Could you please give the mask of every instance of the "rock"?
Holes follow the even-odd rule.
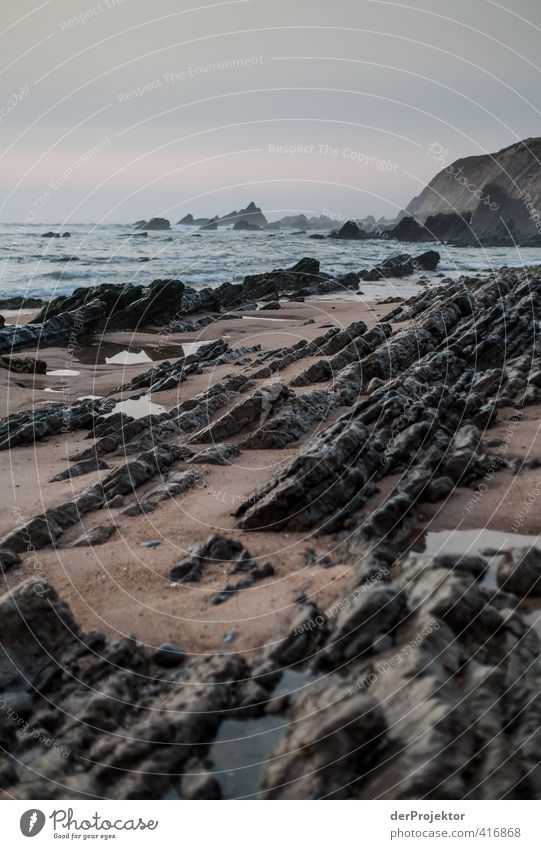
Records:
[[[216,222],[218,226],[233,225],[233,229],[240,229],[235,226],[239,221],[251,225],[249,229],[255,228],[260,229],[264,228],[268,223],[261,209],[252,201],[243,209],[233,211],[219,218],[216,216]],[[244,226],[242,229],[246,229]]]
[[[353,593],[350,606],[341,611],[333,621],[329,646],[320,654],[318,663],[322,666],[337,666],[343,662],[355,659],[372,650],[375,643],[384,635],[389,635],[407,616],[407,598],[397,587],[389,585],[360,587]]]
[[[165,668],[174,668],[179,666],[184,661],[185,653],[183,649],[175,643],[169,642],[165,642],[158,647],[153,656],[154,662],[158,665]]]
[[[188,226],[201,226],[209,222],[210,218],[195,218],[192,214],[188,214],[176,223],[179,225]]]
[[[176,314],[181,310],[185,295],[185,286],[181,281],[173,279],[159,279],[153,281],[150,286],[142,291],[141,297],[134,299],[123,309],[116,309],[109,318],[108,329],[134,329],[154,323],[158,325],[166,324],[167,315]]]
[[[379,454],[371,447],[368,431],[362,423],[351,420],[347,413],[348,420],[340,419],[306,444],[293,459],[283,465],[271,478],[268,483],[254,492],[247,501],[237,508],[234,515],[239,516],[239,525],[246,529],[306,529],[323,520],[341,506],[348,504],[352,510],[360,503],[358,499],[379,461]]]
[[[143,452],[140,456],[117,467],[102,479],[103,494],[108,502],[117,494],[126,495],[132,492],[142,484],[146,482],[159,472],[163,472],[181,457],[182,453],[178,446],[168,445],[162,445],[149,451]]]
[[[7,713],[11,718],[11,711],[14,715],[12,720],[16,721],[20,718],[22,720],[28,720],[31,715],[33,707],[33,697],[29,692],[22,691],[3,692],[0,702],[0,710]]]
[[[191,760],[186,766],[186,773],[182,779],[181,799],[190,800],[218,800],[222,798],[222,794],[220,786],[217,780],[205,770],[204,761],[200,761],[194,758],[193,763]]]
[[[44,360],[27,357],[22,358],[18,357],[0,356],[0,368],[4,368],[16,373],[42,374],[46,374],[47,370],[47,364]]]
[[[140,230],[153,230],[151,231],[160,230],[170,230],[171,226],[170,221],[164,218],[155,217],[150,219],[147,221],[139,221],[134,225],[135,229]]]
[[[200,475],[196,470],[180,471],[169,471],[166,476],[164,482],[145,491],[142,497],[123,511],[122,515],[132,516],[142,514],[147,514],[153,512],[158,504],[163,501],[187,492],[202,480]]]
[[[18,552],[28,551],[30,546],[37,549],[53,544],[60,538],[65,530],[80,521],[82,515],[102,507],[104,502],[102,489],[96,486],[87,488],[80,493],[75,495],[73,499],[58,506],[49,509],[5,534],[0,541],[0,548],[5,547]]]
[[[351,693],[351,687],[333,678],[310,688],[300,696],[292,712],[292,718],[282,739],[265,767],[261,783],[264,799],[298,799],[347,798],[369,782],[375,763],[384,758],[387,725],[382,708],[362,692]]]
[[[396,321],[402,321],[401,315],[403,311],[403,307],[397,307],[384,315],[381,320],[385,322]]]
[[[437,251],[429,250],[417,256],[413,261],[415,268],[427,271],[435,271],[440,261],[440,255]]]
[[[170,573],[170,579],[175,582],[183,582],[199,581],[204,571],[217,563],[228,562],[236,565],[240,563],[244,550],[241,543],[218,534],[213,534],[205,542],[194,548],[192,553],[177,563]]]
[[[229,564],[226,569],[227,576],[241,573],[245,576],[237,581],[227,582],[219,592],[213,594],[210,599],[212,604],[217,605],[225,602],[238,592],[248,588],[258,581],[273,575],[274,571],[272,564],[268,563],[259,564],[253,561],[248,551],[244,549],[241,543],[227,538],[219,534],[213,534],[206,541],[193,549],[192,553],[177,563],[171,571],[169,576],[171,581],[182,583],[196,582],[200,581],[204,573],[208,572],[215,565],[224,563]]]
[[[467,555],[441,554],[432,558],[432,567],[439,568],[462,571],[472,574],[475,578],[480,579],[485,575],[488,566],[487,562],[483,557],[476,555]]]
[[[273,301],[262,305],[257,309],[262,310],[278,310],[282,307],[278,301]]]
[[[363,240],[371,238],[371,234],[367,233],[363,230],[353,221],[349,220],[337,231],[332,231],[329,236],[329,238],[352,240]]]
[[[310,385],[316,383],[326,382],[332,378],[332,367],[328,360],[321,360],[309,366],[306,370],[295,377],[291,382],[291,386],[297,387]]]
[[[454,487],[453,480],[449,477],[445,476],[441,476],[431,479],[423,494],[423,500],[431,502],[436,502],[443,499],[453,491]]]
[[[339,404],[347,406],[352,406],[359,400],[363,390],[362,365],[355,361],[351,365],[347,365],[337,373],[331,388],[338,398]]]
[[[245,276],[242,286],[244,294],[260,298],[264,296],[290,289],[298,289],[303,286],[311,286],[324,281],[328,278],[320,273],[320,263],[313,258],[305,257],[288,269],[277,269],[272,272]]]
[[[19,412],[7,417],[0,422],[0,450],[5,450],[23,444],[33,444],[47,436],[75,430],[82,428],[90,427],[97,416],[97,401],[87,400],[68,406],[54,403],[49,405]]]
[[[390,257],[369,271],[361,271],[360,274],[361,279],[367,281],[376,281],[381,279],[397,277],[399,278],[413,274],[417,270],[421,269],[426,270],[434,270],[439,262],[440,256],[436,251],[428,251],[415,258],[408,254],[402,254]]]
[[[252,222],[248,221],[244,219],[239,219],[241,220],[236,221],[232,229],[236,231],[240,230],[243,231],[259,231],[263,228]]]
[[[283,383],[275,383],[257,389],[251,397],[241,401],[222,417],[194,435],[190,441],[196,443],[205,443],[209,442],[218,443],[239,433],[255,420],[264,422],[274,408],[284,400],[292,395],[291,391]]]
[[[4,573],[18,566],[22,562],[20,556],[15,552],[6,548],[0,548],[0,572]]]
[[[370,395],[385,384],[385,381],[377,377],[373,377],[369,382],[366,389],[366,395]]]
[[[262,664],[264,668],[269,665],[280,670],[299,663],[314,656],[317,652],[317,647],[322,645],[328,633],[326,618],[315,604],[302,601],[293,615],[288,631],[284,637],[273,642],[267,646],[263,653]]]
[[[102,525],[98,525],[90,529],[78,538],[72,543],[71,547],[92,546],[100,545],[108,541],[111,536],[116,532],[116,524],[104,524]]]
[[[9,325],[0,331],[0,353],[8,354],[17,349],[35,347],[42,348],[52,346],[65,347],[69,342],[70,338],[75,339],[82,335],[93,331],[104,317],[104,305],[96,299],[90,302],[83,308],[61,313],[42,324],[34,322],[21,325]]]
[[[531,548],[515,548],[504,553],[497,569],[497,577],[498,585],[506,592],[513,593],[521,598],[529,596],[541,596],[541,552],[532,546]]]
[[[242,571],[248,571],[246,577],[234,582],[229,583],[221,590],[211,596],[210,600],[213,605],[218,605],[225,602],[238,592],[252,587],[254,583],[274,575],[275,571],[271,563],[267,562],[262,564],[254,564],[250,565],[249,569],[242,569]]]
[[[16,296],[4,298],[0,298],[0,309],[12,310],[21,309],[34,309],[42,307],[45,303],[42,298],[28,297],[24,296]]]
[[[83,460],[51,478],[51,482],[60,481],[87,474],[98,470],[109,469],[109,465],[104,461],[96,457],[87,460]]]
[[[0,692],[11,691],[30,692],[47,668],[60,677],[63,671],[59,660],[61,652],[66,646],[75,645],[80,637],[80,632],[67,605],[59,597],[53,588],[44,581],[34,577],[26,580],[0,597],[0,637],[3,649],[0,659]]]
[[[287,400],[266,418],[261,425],[253,430],[242,442],[240,447],[248,449],[266,449],[281,448],[297,440],[315,425],[323,422],[339,403],[339,398],[333,392],[314,390]]]
[[[231,461],[240,455],[241,451],[237,445],[232,443],[220,443],[194,455],[189,459],[188,463],[201,464],[218,465],[223,466],[232,465]]]

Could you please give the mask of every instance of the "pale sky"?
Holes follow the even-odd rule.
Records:
[[[175,221],[190,211],[198,215],[222,214],[255,200],[271,219],[298,212],[360,217],[370,214],[394,216],[442,166],[462,156],[495,151],[522,138],[541,135],[540,71],[541,5],[538,0],[461,0],[390,0],[239,0],[205,3],[196,0],[1,0],[0,179],[0,221],[21,222],[131,221],[160,214]],[[429,148],[441,150],[439,162]]]

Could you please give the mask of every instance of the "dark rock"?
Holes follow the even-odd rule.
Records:
[[[238,581],[229,583],[221,590],[210,597],[211,604],[218,605],[225,602],[238,592],[252,587],[255,583],[266,578],[274,575],[275,571],[271,563],[267,563],[260,564],[253,564],[250,568],[248,574],[243,578]]]
[[[252,201],[244,208],[239,210],[235,210],[221,217],[216,216],[215,219],[210,219],[216,221],[217,226],[227,226],[242,221],[257,226],[258,229],[264,228],[268,223],[261,209]]]
[[[216,564],[226,562],[237,565],[244,551],[242,544],[238,541],[226,538],[219,534],[210,536],[205,542],[194,548],[192,554],[182,559],[170,572],[170,579],[175,582],[182,582],[199,581],[204,571]]]
[[[241,443],[241,448],[252,449],[266,449],[281,448],[297,440],[315,425],[323,422],[339,403],[339,398],[334,393],[320,390],[315,390],[304,394],[290,398],[280,405],[276,411],[271,413],[268,418],[247,437]]]
[[[28,720],[32,713],[33,705],[33,696],[29,693],[21,690],[19,691],[11,691],[3,692],[0,704],[1,706],[0,711],[8,713],[15,723],[19,718],[22,720]]]
[[[371,235],[363,230],[353,221],[349,220],[337,231],[331,231],[329,238],[352,240],[365,240],[371,238]]]
[[[258,225],[250,221],[243,219],[239,219],[241,220],[236,221],[232,229],[236,231],[260,231],[262,228]]]
[[[435,271],[440,261],[440,254],[432,249],[417,256],[413,261],[414,266],[416,270]]]
[[[241,451],[237,445],[230,443],[222,443],[213,446],[203,451],[193,455],[189,460],[188,463],[217,465],[224,466],[231,465],[231,461],[240,455]]]
[[[44,360],[27,357],[22,358],[18,357],[0,356],[0,368],[4,368],[15,373],[42,374],[46,374],[47,370],[47,364]]]
[[[134,225],[135,229],[140,230],[170,230],[171,226],[170,221],[164,218],[155,217],[150,219],[147,221],[139,221]]]
[[[96,457],[84,460],[72,466],[51,478],[51,482],[61,481],[84,475],[98,470],[109,469],[109,465],[104,461]]]
[[[57,659],[66,646],[75,645],[80,636],[80,632],[67,605],[59,597],[51,586],[37,578],[29,578],[0,597],[0,634],[3,650],[0,660],[0,691],[30,691],[47,667],[52,666],[61,674],[62,670]]]
[[[179,666],[184,661],[185,655],[185,651],[175,643],[167,642],[160,645],[153,655],[153,659],[156,664],[165,668],[174,668]]]
[[[4,298],[0,298],[0,309],[12,310],[21,309],[34,309],[42,307],[45,303],[42,298],[28,297],[24,296],[16,296]]]
[[[382,708],[362,693],[351,694],[351,688],[343,682],[331,679],[312,687],[299,698],[292,713],[292,718],[282,739],[265,768],[261,784],[266,799],[303,799],[346,798],[368,782],[378,759],[384,759],[385,755],[387,725]],[[299,721],[300,717],[317,717],[317,721]]]
[[[423,500],[431,502],[436,502],[444,498],[452,492],[454,488],[454,481],[449,477],[441,476],[436,478],[431,479],[423,494]]]
[[[190,442],[201,443],[209,442],[218,443],[230,437],[239,433],[255,420],[264,421],[274,408],[292,395],[291,391],[281,382],[259,388],[251,397],[241,401],[223,416],[193,436]]]
[[[365,588],[360,587],[355,593],[350,607],[341,611],[333,622],[330,644],[320,657],[320,663],[324,665],[336,665],[344,661],[348,661],[372,650],[377,640],[393,631],[405,617],[407,613],[407,597],[394,586],[376,586]]]
[[[22,562],[20,556],[15,552],[6,548],[0,548],[0,572],[4,573],[18,566]]]
[[[522,598],[529,596],[541,596],[541,552],[532,546],[531,548],[516,548],[504,553],[497,570],[497,580],[500,587],[507,592],[513,593]]]
[[[100,545],[108,541],[111,536],[116,532],[116,525],[112,524],[105,524],[103,525],[98,525],[90,529],[73,542],[71,547],[92,546]]]
[[[432,564],[435,568],[439,568],[462,571],[469,573],[480,580],[485,574],[488,566],[487,562],[483,557],[476,555],[469,555],[441,554],[432,558]]]

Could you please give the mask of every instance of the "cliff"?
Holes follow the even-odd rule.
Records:
[[[430,182],[424,190],[409,203],[405,211],[407,215],[422,223],[427,223],[428,216],[471,213],[470,238],[471,243],[486,242],[500,243],[517,241],[523,244],[541,242],[541,191],[541,137],[524,140],[491,154],[463,158],[445,166]]]

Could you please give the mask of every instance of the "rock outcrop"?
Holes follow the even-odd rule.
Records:
[[[541,556],[536,549],[515,549],[499,556],[496,566],[484,556],[419,553],[419,533],[427,506],[507,470],[517,474],[540,461],[512,456],[486,434],[499,417],[541,401],[541,347],[536,329],[541,318],[541,274],[532,267],[451,281],[395,303],[387,320],[369,328],[363,321],[328,327],[282,348],[231,350],[222,338],[189,355],[147,370],[127,386],[147,391],[182,384],[182,401],[159,415],[136,420],[114,410],[114,398],[50,406],[15,414],[0,423],[1,445],[13,449],[67,429],[87,431],[84,447],[50,487],[57,494],[68,477],[71,495],[55,496],[42,512],[6,532],[0,542],[0,568],[11,588],[0,600],[0,787],[7,796],[20,799],[193,799],[242,796],[237,770],[219,760],[228,744],[255,769],[250,790],[266,799],[541,799],[540,643],[531,612],[541,585]],[[249,452],[257,453],[258,486],[243,493],[227,531],[196,539],[174,565],[153,564],[168,593],[200,595],[210,607],[223,604],[223,621],[249,619],[248,597],[261,589],[270,599],[286,573],[329,568],[327,585],[341,586],[325,608],[302,583],[280,611],[280,631],[242,655],[230,651],[237,632],[223,633],[223,650],[190,657],[189,630],[153,648],[128,637],[112,641],[101,631],[84,632],[59,594],[44,579],[15,580],[35,550],[90,545],[105,546],[135,515],[155,511],[165,499],[187,499],[194,488],[238,472]],[[214,307],[338,281],[320,276],[318,262],[309,258],[288,269],[277,269],[216,293],[183,291],[180,308],[194,313],[212,301]],[[227,363],[220,381],[190,396],[191,375]],[[306,532],[297,563],[265,554],[265,539],[294,552],[295,532]],[[429,269],[438,261],[433,251],[416,258]],[[394,258],[396,267],[408,267],[412,257]],[[153,538],[139,544],[154,550],[162,540]],[[103,508],[123,510],[105,522]],[[78,475],[97,475],[85,488]],[[261,452],[276,452],[267,464]]]
[[[364,240],[372,238],[371,234],[366,232],[360,228],[356,222],[349,220],[338,230],[334,230],[329,234],[329,238],[349,240]]]
[[[147,220],[138,221],[134,225],[135,230],[147,231],[170,230],[171,226],[170,222],[168,219],[157,217]]]
[[[538,212],[541,208],[541,169],[539,163],[541,137],[525,139],[495,153],[465,157],[445,165],[422,192],[407,205],[406,214],[417,220],[429,231],[447,223],[449,229],[447,239],[461,244],[486,245],[541,244]],[[445,162],[449,151],[438,150],[433,151],[435,160]],[[440,214],[448,216],[447,222],[435,217]],[[459,222],[461,216],[465,224],[463,229]]]

